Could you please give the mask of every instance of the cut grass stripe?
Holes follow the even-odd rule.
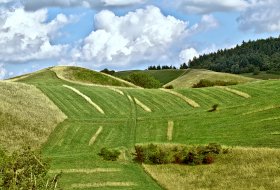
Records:
[[[188,98],[185,96],[177,92],[171,90],[163,89],[159,89],[161,90],[168,93],[172,94],[180,98],[186,102],[191,106],[195,108],[197,108],[201,106],[193,100],[189,98]]]
[[[96,140],[100,133],[102,132],[103,128],[101,125],[98,130],[96,132],[92,137],[89,142],[89,146],[93,144]]]
[[[84,184],[80,183],[74,184],[71,185],[72,188],[78,188],[82,189],[86,188],[90,188],[107,187],[127,187],[136,186],[136,184],[132,182],[103,182],[99,183],[90,183]]]
[[[64,173],[82,173],[86,174],[97,173],[106,173],[117,172],[121,172],[121,169],[115,168],[96,168],[92,169],[62,169],[50,170],[49,173],[52,174],[56,174],[61,172]]]
[[[141,107],[144,111],[151,112],[152,112],[151,109],[139,100],[136,98],[134,98],[136,104]]]
[[[261,112],[262,112],[266,111],[280,108],[280,106],[279,105],[275,106],[277,105],[271,105],[273,106],[269,106],[264,108],[258,109],[248,112],[241,114],[243,115],[247,115],[256,113]]]
[[[94,107],[102,114],[105,114],[103,110],[95,103],[87,96],[85,95],[75,88],[67,85],[62,85],[65,87],[73,91],[82,97]]]
[[[172,121],[168,121],[167,136],[167,140],[172,141],[173,134],[174,122]]]
[[[124,95],[123,91],[120,90],[112,87],[106,87],[109,89],[122,95]]]
[[[131,96],[129,95],[127,95],[128,98],[130,102],[133,102],[133,100]]]
[[[233,89],[226,87],[217,87],[220,88],[225,89],[227,91],[242,97],[246,98],[250,98],[251,96],[248,94],[244,92],[242,92],[238,90]]]

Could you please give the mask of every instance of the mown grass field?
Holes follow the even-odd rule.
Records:
[[[140,70],[124,71],[116,72],[114,75],[114,76],[122,78],[127,78],[130,74],[135,73],[145,73],[150,75],[156,79],[159,80],[162,85],[166,84],[175,79],[179,77],[185,73],[187,71],[185,70],[180,70],[169,69],[165,70]]]
[[[222,88],[215,87],[199,89],[184,88],[174,90],[178,93],[196,102],[200,107],[193,107],[180,97],[158,89],[144,89],[117,87],[88,86],[63,80],[57,77],[53,70],[47,70],[39,74],[20,79],[20,82],[34,85],[44,93],[69,117],[57,126],[42,149],[45,156],[52,159],[52,172],[65,171],[59,185],[65,189],[160,189],[164,187],[176,190],[175,186],[167,187],[162,179],[170,174],[170,179],[174,175],[181,175],[181,178],[197,176],[198,182],[189,184],[190,187],[215,189],[218,178],[213,182],[213,186],[209,185],[213,180],[210,173],[198,179],[199,172],[209,171],[218,172],[221,176],[234,168],[240,156],[245,156],[248,161],[244,161],[243,166],[247,163],[256,163],[259,158],[268,165],[258,166],[253,172],[268,173],[267,176],[273,175],[272,180],[277,181],[269,183],[268,179],[262,179],[266,182],[261,185],[258,178],[247,180],[240,179],[238,172],[229,174],[227,180],[241,180],[240,188],[250,189],[275,189],[279,188],[280,168],[277,161],[279,157],[280,139],[280,101],[279,97],[280,89],[280,81],[276,80],[264,81],[259,81],[228,87],[238,91],[249,94],[251,98],[246,98]],[[275,158],[267,159],[268,155],[261,153],[249,154],[256,149],[249,148],[247,153],[238,149],[233,149],[233,154],[229,154],[217,161],[214,165],[194,167],[168,165],[160,166],[145,166],[154,178],[147,174],[141,165],[133,162],[131,154],[135,143],[151,143],[149,142],[166,143],[205,144],[213,142],[228,146],[234,146],[253,147],[262,152],[262,147],[275,148]],[[119,160],[115,162],[105,161],[97,155],[102,147],[116,148],[120,149],[122,153]],[[178,177],[178,184],[183,190],[193,178],[182,183]],[[88,98],[103,110],[104,114],[97,110],[85,97]],[[215,104],[219,104],[216,112],[207,112]],[[79,94],[63,85],[71,86],[85,96]],[[223,183],[224,189],[230,189],[232,184]],[[223,169],[218,171],[216,163],[220,165]],[[264,166],[270,166],[275,168],[269,170]],[[172,123],[172,134],[170,134],[170,123]],[[154,176],[155,171],[159,173],[159,177]],[[91,143],[93,136],[96,140]],[[256,185],[249,186],[252,182]],[[117,88],[121,93],[113,89]],[[229,160],[229,164],[224,164]],[[192,176],[189,172],[194,172]]]
[[[175,88],[181,88],[192,87],[193,85],[198,83],[201,79],[205,79],[213,82],[218,80],[228,82],[233,82],[242,83],[251,82],[258,79],[252,79],[254,78],[247,77],[240,75],[235,75],[233,74],[216,72],[208,70],[200,69],[188,69],[186,73],[183,75],[175,79],[164,85],[165,86],[171,85]]]

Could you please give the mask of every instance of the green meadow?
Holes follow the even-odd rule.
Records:
[[[64,189],[202,189],[254,189],[279,189],[280,179],[280,125],[280,98],[280,80],[256,80],[236,76],[243,84],[228,87],[229,89],[216,87],[193,89],[180,86],[173,91],[177,93],[171,93],[158,89],[146,89],[136,88],[120,80],[115,81],[107,80],[106,84],[97,82],[103,80],[98,78],[105,76],[93,74],[97,79],[90,79],[93,75],[89,73],[83,75],[70,73],[67,78],[61,76],[59,69],[47,69],[42,72],[16,79],[16,85],[23,85],[37,87],[33,95],[39,94],[45,96],[65,114],[65,119],[52,129],[47,141],[41,147],[44,156],[52,159],[51,173],[64,172],[58,186]],[[141,165],[133,161],[133,148],[136,143],[153,143],[163,143],[197,145],[215,142],[230,148],[230,153],[220,158],[213,165],[193,166],[167,165]],[[103,147],[120,149],[121,155],[117,161],[105,161],[98,154]],[[251,172],[251,175],[241,175],[235,171],[239,163],[244,172]],[[171,134],[168,134],[168,122],[173,122],[174,126]],[[188,98],[200,106],[194,107],[182,97]],[[208,112],[216,103],[218,106],[216,112]],[[42,118],[41,121],[48,120],[50,118]],[[65,69],[63,76],[67,76]],[[171,83],[175,86],[180,83]],[[249,96],[245,98],[242,93]],[[188,76],[187,72],[183,77]],[[182,73],[177,73],[179,77]]]

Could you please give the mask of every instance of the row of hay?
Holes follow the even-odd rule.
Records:
[[[94,107],[102,114],[105,114],[103,110],[95,103],[87,96],[85,95],[75,88],[67,85],[62,85],[65,87],[73,91],[82,97]]]
[[[171,90],[165,89],[159,89],[165,92],[169,93],[176,96],[180,98],[186,102],[191,106],[195,108],[197,108],[201,106],[193,100],[189,98],[188,98],[185,96],[177,92]]]
[[[150,108],[136,98],[134,98],[136,104],[141,107],[144,111],[148,112],[152,112]]]
[[[266,111],[280,108],[280,106],[278,105],[272,105],[270,106],[258,109],[248,112],[241,114],[243,115],[247,115],[256,113],[261,112],[262,112]]]
[[[136,184],[132,182],[102,182],[98,183],[94,183],[80,184],[82,183],[78,184],[72,184],[71,187],[74,188],[84,189],[85,188],[91,188],[108,187],[127,187],[136,186]]]
[[[232,93],[245,98],[249,98],[252,97],[248,94],[244,92],[242,92],[238,90],[233,89],[226,87],[217,87],[220,88]]]
[[[167,140],[172,141],[173,131],[174,126],[174,122],[172,121],[168,121],[167,136]]]
[[[99,136],[103,129],[103,128],[101,125],[98,130],[96,132],[92,137],[89,142],[89,146],[93,144],[96,140],[98,136]]]
[[[61,172],[64,173],[82,173],[86,174],[97,173],[106,173],[117,172],[121,172],[121,169],[117,168],[96,168],[92,169],[62,169],[50,170],[49,173],[52,174],[56,174]]]
[[[124,95],[123,91],[120,90],[116,88],[110,87],[106,87],[109,89],[122,95]]]

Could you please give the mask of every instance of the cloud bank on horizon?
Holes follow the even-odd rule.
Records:
[[[276,0],[230,0],[226,1],[212,0],[175,0],[171,2],[166,0],[160,1],[154,0],[41,0],[0,0],[0,78],[4,78],[25,72],[32,71],[43,67],[61,64],[68,65],[78,65],[96,69],[102,69],[106,67],[114,69],[127,69],[144,68],[150,64],[165,64],[177,66],[183,62],[187,62],[200,54],[214,51],[220,48],[232,47],[242,40],[254,39],[275,36],[280,32],[280,2]]]

